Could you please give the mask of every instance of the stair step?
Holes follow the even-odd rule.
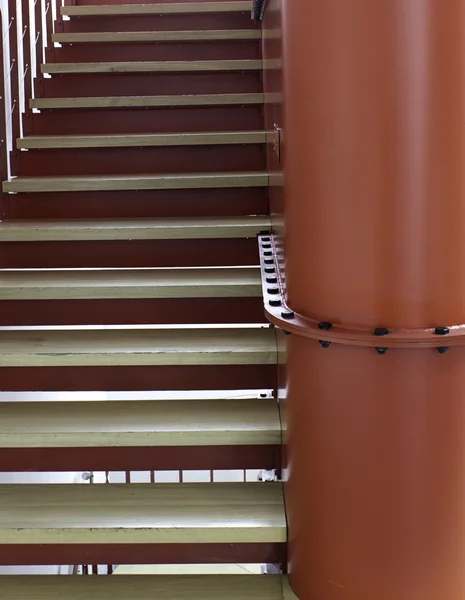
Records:
[[[70,148],[94,148],[117,147],[154,147],[208,145],[260,144],[266,144],[266,131],[246,131],[244,132],[180,133],[164,134],[132,134],[120,135],[46,136],[29,136],[17,140],[17,147],[21,149]]]
[[[0,447],[5,448],[52,448],[184,446],[280,445],[280,424],[277,403],[274,399],[257,400],[216,400],[158,401],[52,402],[26,402],[0,403]]]
[[[228,188],[253,187],[266,187],[268,183],[268,176],[266,172],[257,173],[232,173],[147,175],[112,175],[61,177],[16,177],[8,181],[3,182],[3,191],[7,193],[30,192],[57,192],[90,191],[144,190],[177,189]]]
[[[246,12],[250,13],[251,5],[249,0],[243,1],[206,2],[166,3],[142,4],[117,4],[109,5],[65,6],[61,7],[61,14],[65,16],[107,16],[169,14],[189,14],[204,13],[227,12]]]
[[[124,219],[82,219],[60,220],[6,220],[0,223],[0,242],[74,241],[133,240],[158,240],[240,238],[254,237],[261,231],[269,230],[271,225],[269,216],[251,216],[249,217],[197,218]]]
[[[259,268],[225,268],[200,268],[180,269],[160,268],[120,269],[84,269],[54,270],[50,269],[20,270],[0,270],[0,300],[37,300],[82,299],[151,298],[217,298],[261,296],[261,283]]]
[[[5,600],[52,600],[56,599],[77,600],[88,598],[95,600],[150,600],[156,598],[160,600],[223,600],[291,600],[292,596],[283,588],[286,577],[279,575],[237,575],[121,575],[117,577],[61,577],[50,575],[28,575],[22,576],[8,575],[0,576],[0,584]]]
[[[41,485],[0,485],[0,544],[111,544],[232,543],[283,543],[287,540],[282,484],[272,482],[256,483],[149,484]]]
[[[186,95],[146,96],[97,97],[57,98],[38,98],[30,100],[30,107],[38,109],[64,109],[87,108],[132,108],[141,107],[145,108],[166,107],[180,107],[245,105],[256,104],[260,105],[264,103],[264,95],[257,93],[244,93],[242,94],[220,94]]]
[[[59,33],[53,34],[53,41],[61,44],[74,43],[109,43],[146,42],[204,42],[224,40],[257,40],[261,39],[261,29],[234,30],[230,30],[226,30],[172,31],[153,31],[131,32],[93,32]]]
[[[271,328],[262,328],[168,329],[115,327],[95,328],[76,328],[69,327],[58,329],[42,328],[0,329],[0,367],[45,367],[78,366],[100,367],[105,366],[182,366],[205,365],[264,365],[276,363],[276,348],[274,332]]]
[[[69,74],[118,73],[154,73],[167,72],[172,73],[189,72],[245,71],[249,70],[262,71],[262,60],[245,59],[243,60],[220,60],[198,61],[148,61],[126,62],[105,62],[83,63],[47,63],[41,65],[41,74]]]

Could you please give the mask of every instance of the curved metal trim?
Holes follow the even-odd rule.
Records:
[[[435,328],[413,329],[391,329],[388,334],[381,337],[374,334],[374,330],[361,327],[348,326],[340,323],[333,323],[330,329],[320,329],[319,324],[328,320],[324,318],[319,319],[306,317],[295,312],[287,304],[284,292],[284,288],[278,265],[276,249],[272,235],[259,235],[259,248],[265,316],[273,324],[286,332],[321,341],[350,345],[370,347],[397,348],[438,348],[465,345],[465,324],[453,325],[438,323],[438,327],[448,327],[449,333],[445,335],[439,335],[435,333]],[[272,275],[276,278],[277,282],[272,285],[265,280]],[[274,274],[266,273],[265,269],[274,268]],[[279,304],[277,307],[269,303]]]

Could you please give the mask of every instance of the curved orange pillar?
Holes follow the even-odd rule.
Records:
[[[387,328],[391,330],[448,327],[465,323],[465,0],[286,0],[283,18],[286,137],[285,174],[286,280],[288,305],[301,315],[355,329]],[[287,498],[289,519],[291,584],[301,600],[462,600],[465,596],[465,348],[458,345],[442,355],[434,348],[390,349],[388,335],[378,344],[389,348],[383,355],[373,348],[332,343],[326,350],[317,341],[294,334],[288,338],[288,430],[289,476]],[[447,346],[445,337],[436,346]]]

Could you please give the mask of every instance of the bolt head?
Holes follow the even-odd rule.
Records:
[[[386,347],[376,347],[376,350],[378,354],[383,355],[388,351],[388,348]]]
[[[281,313],[281,317],[287,319],[292,319],[296,316],[295,315],[293,311],[282,311]]]
[[[319,344],[324,348],[326,349],[330,347],[331,343],[331,342],[323,340],[319,340]]]
[[[449,347],[445,346],[441,347],[438,347],[436,348],[439,354],[445,354],[449,349]]]
[[[274,260],[272,259],[264,259],[264,263],[269,265],[270,264],[274,264]]]
[[[261,238],[262,242],[270,242],[271,240],[271,238],[269,237],[263,237]]]
[[[450,332],[449,328],[447,327],[436,327],[434,333],[437,335],[448,335]]]
[[[277,283],[277,277],[267,277],[266,280],[267,284],[268,283],[274,284]]]
[[[275,287],[273,288],[267,288],[267,293],[271,295],[276,295],[280,293],[280,292],[279,288]]]
[[[273,246],[269,243],[264,243],[263,245],[262,243],[262,248],[265,249],[271,249],[272,247]]]
[[[265,267],[264,271],[266,272],[264,273],[275,273],[275,268],[273,267]]]
[[[268,257],[273,255],[272,251],[265,251],[263,254]]]
[[[320,322],[318,326],[320,330],[330,330],[332,327],[332,323],[323,321],[324,322]]]
[[[275,307],[277,307],[281,306],[282,303],[281,300],[277,299],[271,299],[269,302],[270,306]]]
[[[374,331],[374,335],[377,336],[385,336],[389,334],[389,330],[386,328],[376,328]]]

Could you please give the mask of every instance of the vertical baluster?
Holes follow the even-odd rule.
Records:
[[[0,38],[0,80],[3,86],[0,93],[0,149],[0,176],[2,182],[8,178],[8,154],[7,145],[6,116],[5,89],[6,87],[4,65],[4,57],[3,34]],[[8,216],[8,194],[1,192],[0,209],[0,218],[2,220]],[[0,31],[3,31],[3,15],[0,11]]]
[[[43,53],[45,40],[43,29],[43,0],[34,0],[35,30],[35,57],[36,63],[35,70],[36,74],[35,85],[35,96],[41,96],[43,92],[43,77],[41,73],[41,65],[44,59]]]
[[[10,57],[9,74],[7,71],[7,78],[9,81],[11,92],[11,104],[9,114],[7,119],[11,120],[12,136],[12,151],[10,157],[10,170],[12,175],[20,175],[20,158],[19,153],[16,149],[16,141],[20,136],[21,129],[20,122],[21,117],[20,112],[19,70],[18,59],[18,43],[17,20],[17,9],[16,0],[8,0],[9,18],[9,23],[8,30]]]
[[[25,111],[23,117],[23,135],[30,135],[32,128],[32,112],[29,106],[29,102],[32,96],[32,59],[30,7],[30,2],[22,0],[22,40],[23,62],[23,73],[22,75],[25,107]]]
[[[53,57],[54,52],[54,48],[52,39],[53,31],[53,15],[52,0],[45,0],[46,29],[46,49],[45,53],[47,62],[51,62]]]

